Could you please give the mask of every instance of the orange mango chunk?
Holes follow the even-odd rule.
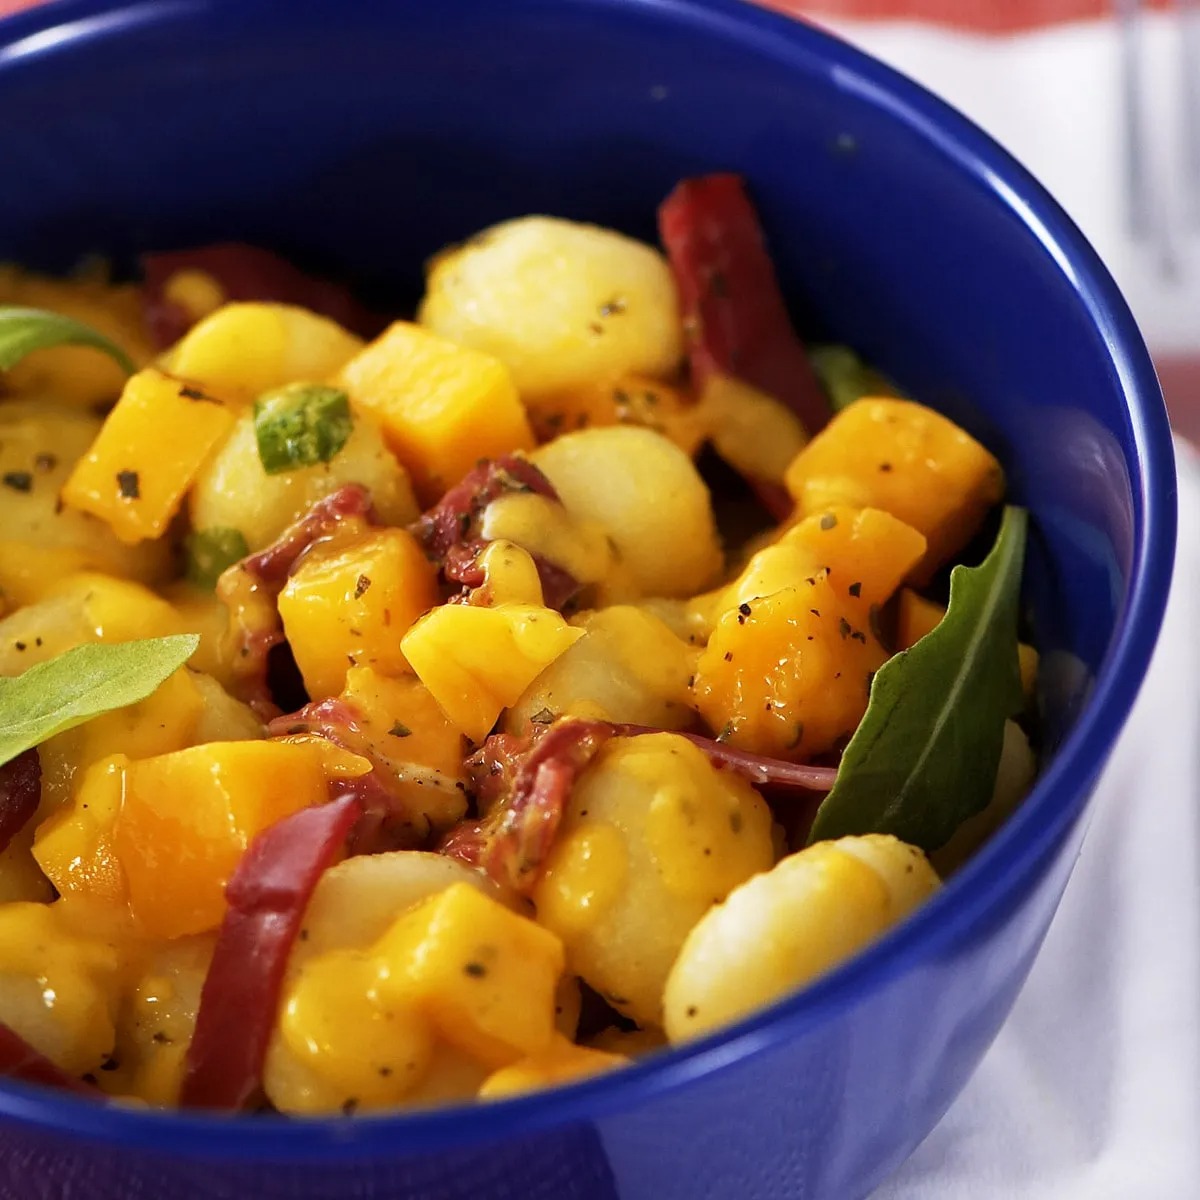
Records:
[[[336,380],[348,393],[354,407],[379,419],[389,446],[409,472],[422,502],[429,505],[481,460],[534,447],[534,437],[525,410],[507,367],[496,358],[437,337],[416,324],[397,322],[343,367]]]
[[[324,802],[329,794],[321,747],[309,742],[290,743],[242,741],[210,743],[130,764],[125,769],[123,804],[113,830],[113,847],[127,879],[131,912],[144,931],[153,936],[171,938],[202,932],[218,926],[225,912],[224,886],[250,841],[265,828],[299,809]]]
[[[130,543],[163,535],[209,454],[223,440],[234,424],[234,415],[222,402],[196,386],[149,367],[129,379],[115,408],[108,416],[90,450],[79,461],[62,490],[64,503],[104,520],[121,540]]]
[[[419,616],[438,602],[436,570],[412,535],[402,529],[386,527],[312,551],[290,577],[277,602],[285,633],[312,699],[337,695],[344,687],[349,666],[370,665],[383,674],[397,674],[409,670],[400,646],[402,637]]]
[[[400,917],[370,952],[390,965],[376,986],[383,995],[395,990],[398,995],[414,997],[446,1041],[487,1066],[498,1068],[549,1049],[555,1034],[555,996],[564,961],[563,945],[556,935],[465,883],[456,883]]]
[[[507,603],[489,607],[446,604],[433,609],[413,626],[400,644],[409,664],[453,724],[474,741],[483,741],[504,708],[513,705],[541,672],[585,634],[583,630],[568,625],[556,611],[536,605]]]
[[[785,473],[785,485],[805,516],[838,505],[880,508],[923,533],[929,545],[913,577],[921,583],[968,542],[989,510],[1003,497],[1005,482],[1001,465],[987,449],[940,413],[914,402],[893,398],[864,398],[849,405],[794,458]]]

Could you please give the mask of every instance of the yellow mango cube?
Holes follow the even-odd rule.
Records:
[[[164,357],[165,366],[173,373],[213,389],[235,401],[249,402],[264,392],[296,381],[321,380],[333,375],[363,347],[363,341],[328,318],[296,306],[276,303],[241,302],[225,304],[197,323]]]
[[[628,1064],[630,1060],[626,1056],[587,1046],[578,1045],[557,1034],[549,1047],[539,1054],[522,1059],[493,1073],[479,1089],[479,1098],[495,1099],[564,1084],[605,1072]]]
[[[389,757],[427,766],[452,779],[463,777],[464,742],[462,733],[450,722],[426,687],[414,676],[386,677],[368,666],[348,669],[342,696],[356,713],[356,724],[370,741],[383,746]]]
[[[64,503],[106,521],[120,540],[130,543],[163,535],[211,451],[226,437],[235,422],[234,414],[225,404],[205,391],[152,367],[130,377],[115,408],[108,416],[89,452],[79,461],[62,489]]]
[[[868,605],[835,590],[832,581],[820,573],[791,586],[746,602],[722,615],[700,659],[694,681],[695,706],[721,741],[757,753],[800,761],[839,748],[852,734],[866,710],[871,679],[889,655],[872,630]]]
[[[225,912],[224,886],[250,841],[261,831],[295,811],[326,801],[329,792],[321,749],[312,743],[244,741],[206,744],[127,765],[123,805],[114,828],[113,845],[128,882],[131,912],[149,935],[171,938],[215,928]]]
[[[432,503],[482,459],[534,447],[534,437],[525,411],[508,369],[498,359],[440,338],[415,324],[397,322],[343,367],[336,380],[349,394],[354,407],[379,419],[390,447],[410,473],[422,503]]]
[[[85,773],[73,798],[60,806],[38,826],[33,843],[33,855],[42,870],[62,896],[85,896],[117,905],[126,905],[129,898],[128,885],[113,844],[113,830],[121,810],[125,769],[130,761],[123,755],[117,754],[93,764]]]
[[[914,402],[895,398],[862,398],[842,410],[792,461],[785,474],[785,485],[804,516],[839,505],[883,509],[924,534],[929,546],[913,577],[921,583],[968,542],[991,507],[1003,497],[1005,482],[1002,466],[986,448],[941,414]]]
[[[503,604],[488,608],[463,605],[443,605],[433,609],[411,628],[400,644],[410,666],[452,722],[473,741],[483,740],[505,707],[513,706],[533,680],[586,632],[568,625],[556,611],[539,606]]]
[[[291,576],[278,599],[279,612],[290,645],[310,696],[315,699],[339,694],[345,683],[348,666],[368,665],[385,674],[406,672],[407,666],[400,639],[419,616],[438,602],[436,570],[412,535],[400,528],[374,530],[309,554]]]
[[[488,1066],[500,1067],[547,1049],[555,1035],[555,994],[565,960],[562,943],[554,934],[465,883],[456,883],[401,917],[375,946],[371,956],[383,958],[391,967],[377,985],[382,994],[414,995],[445,1040]]]

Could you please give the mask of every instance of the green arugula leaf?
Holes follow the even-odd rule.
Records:
[[[847,346],[835,344],[809,347],[809,358],[835,414],[864,396],[889,396],[902,397],[903,393],[883,375],[867,365]]]
[[[0,766],[51,737],[105,713],[145,699],[192,655],[200,640],[194,633],[112,644],[90,643],[75,647],[16,676],[0,678]]]
[[[890,659],[874,677],[867,711],[843,755],[835,785],[819,807],[808,843],[854,834],[888,833],[930,852],[945,844],[964,820],[985,808],[991,796],[999,764],[1006,719],[1023,708],[1018,663],[1018,603],[1027,528],[1026,510],[1007,506],[996,543],[982,564],[972,569],[961,565],[952,571],[949,608],[941,622],[914,646]]]
[[[89,346],[107,353],[129,374],[136,372],[136,366],[122,348],[101,333],[72,318],[40,309],[14,306],[0,306],[0,371],[9,370],[29,354],[37,350],[62,345]]]

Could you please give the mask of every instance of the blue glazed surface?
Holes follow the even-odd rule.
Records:
[[[905,927],[807,992],[689,1050],[550,1095],[400,1119],[283,1123],[113,1112],[17,1088],[0,1089],[0,1196],[392,1197],[775,1198],[863,1196],[906,1156],[951,1102],[1001,1025],[1042,940],[1084,833],[1087,797],[1141,682],[1164,604],[1174,544],[1174,477],[1168,429],[1151,366],[1123,300],[1081,236],[1028,176],[975,129],[910,83],[820,33],[730,0],[364,0],[335,6],[324,0],[187,0],[127,7],[63,0],[0,25],[0,256],[60,269],[96,249],[117,256],[229,236],[259,242],[410,301],[429,253],[493,220],[533,210],[595,220],[652,238],[654,206],[680,175],[716,169],[743,171],[752,184],[783,279],[804,327],[851,341],[913,392],[961,421],[999,453],[1034,521],[1026,601],[1047,666],[1048,735],[1059,751],[1024,808],[983,854]]]

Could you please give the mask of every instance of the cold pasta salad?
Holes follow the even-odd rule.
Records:
[[[1001,463],[965,429],[902,392],[845,346],[802,341],[792,327],[748,191],[735,175],[683,180],[659,208],[660,249],[604,228],[538,215],[504,221],[433,257],[416,317],[397,321],[260,249],[233,244],[148,256],[138,283],[116,283],[98,266],[61,280],[0,266],[0,1073],[117,1102],[301,1115],[342,1114],[500,1097],[593,1075],[710,1033],[805,986],[901,922],[1000,825],[1030,787],[1036,653],[1018,638],[1026,515],[1006,501]]]

